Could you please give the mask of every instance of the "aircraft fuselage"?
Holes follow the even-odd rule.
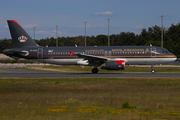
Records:
[[[80,46],[76,47],[74,46],[72,47],[44,47],[22,48],[18,48],[19,51],[25,51],[28,53],[25,55],[19,56],[27,59],[31,59],[36,61],[48,63],[63,65],[78,65],[78,61],[82,61],[83,58],[81,58],[75,55],[70,56],[69,50],[77,54],[79,53],[81,54],[85,54],[97,56],[110,58],[115,59],[119,59],[124,60],[126,64],[161,64],[169,62],[171,62],[177,59],[176,56],[164,48],[159,47],[155,46],[106,46],[92,46],[84,47]]]
[[[14,47],[14,49],[8,49],[3,52],[9,56],[14,56],[40,62],[47,63],[62,65],[81,65],[94,66],[93,70],[92,68],[92,73],[98,73],[98,71],[97,67],[101,65],[101,69],[114,70],[124,70],[125,68],[125,64],[150,64],[151,66],[152,71],[150,72],[155,73],[153,65],[156,64],[161,64],[171,62],[177,60],[176,56],[164,48],[153,46],[100,46],[76,47],[78,46],[70,47],[44,47],[40,46],[33,41],[33,40],[29,35],[16,20],[7,20],[12,39]]]

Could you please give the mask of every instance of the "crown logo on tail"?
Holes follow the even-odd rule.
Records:
[[[25,42],[29,39],[28,38],[22,35],[23,36],[21,36],[17,39],[21,42]]]

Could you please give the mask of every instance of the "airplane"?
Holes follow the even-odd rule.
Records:
[[[128,65],[138,65],[142,64],[144,65],[146,64],[151,65],[151,72],[155,74],[154,65],[157,64],[162,64],[175,61],[177,58],[174,54],[169,52],[167,49],[155,46],[149,45],[151,46],[86,46],[82,46],[60,47],[47,47],[40,46],[34,42],[32,38],[29,35],[16,20],[7,20],[7,21],[11,35],[14,47],[13,49],[6,49],[3,53],[11,57],[14,56],[44,63],[47,63],[61,65],[73,65],[94,66],[91,73],[98,73],[98,69],[97,67],[101,66],[101,69],[112,70],[124,70],[125,68],[125,64]]]

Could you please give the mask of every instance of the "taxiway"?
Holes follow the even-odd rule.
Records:
[[[23,69],[5,68],[1,68],[0,70],[4,71],[5,72],[0,72],[0,78],[106,78],[123,77],[139,77],[148,78],[146,77],[153,78],[172,78],[180,78],[180,73],[154,73],[156,74],[148,73],[100,73],[96,74],[88,73],[69,73],[59,72],[43,71],[35,70]]]

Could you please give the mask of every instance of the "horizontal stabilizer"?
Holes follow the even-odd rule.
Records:
[[[8,49],[3,52],[6,54],[12,55],[17,54],[21,56],[25,56],[29,55],[29,52],[24,50],[23,51],[10,49]]]

